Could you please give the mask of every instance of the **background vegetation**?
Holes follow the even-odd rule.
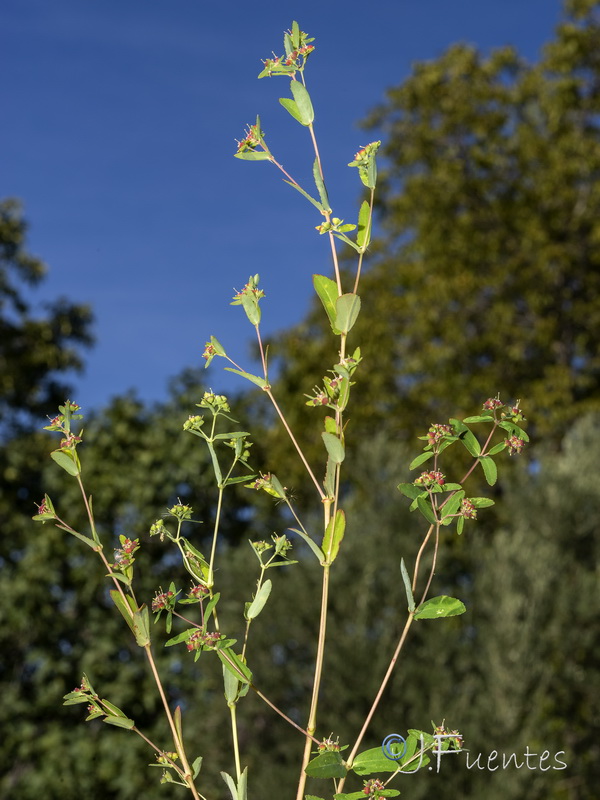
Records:
[[[600,2],[570,0],[562,23],[539,64],[527,65],[509,48],[485,57],[466,45],[453,47],[437,60],[418,65],[366,122],[384,141],[385,164],[379,196],[379,230],[361,292],[365,306],[352,335],[364,350],[347,438],[354,442],[347,502],[349,529],[334,574],[333,647],[323,692],[324,718],[342,741],[356,731],[396,637],[403,600],[398,560],[414,557],[414,524],[395,485],[406,478],[416,439],[432,423],[472,412],[489,396],[521,397],[534,445],[499,491],[497,511],[444,545],[436,580],[439,590],[463,598],[469,613],[443,626],[415,631],[370,737],[373,747],[392,731],[428,727],[430,718],[460,729],[471,752],[565,752],[566,770],[512,769],[487,772],[444,761],[442,773],[408,777],[402,793],[415,800],[434,794],[495,800],[581,800],[596,797],[600,777],[598,619],[600,396]],[[7,200],[0,207],[0,586],[0,799],[165,798],[173,789],[158,786],[149,754],[126,732],[80,721],[76,710],[61,707],[61,696],[78,684],[83,671],[141,725],[153,729],[157,706],[143,662],[123,637],[123,626],[107,602],[101,573],[73,539],[29,521],[45,490],[77,521],[80,510],[71,486],[46,457],[53,443],[37,432],[67,393],[60,374],[82,363],[82,348],[91,343],[89,310],[61,300],[37,318],[24,300],[24,284],[43,280],[43,264],[27,255],[24,218],[18,206]],[[166,550],[145,535],[150,525],[178,497],[194,506],[197,518],[210,522],[213,502],[203,449],[180,428],[204,390],[200,373],[189,372],[175,380],[168,400],[152,407],[129,395],[98,411],[87,424],[85,478],[107,538],[123,533],[142,537],[146,599],[175,572]],[[311,665],[316,598],[299,608],[295,597],[316,578],[299,549],[301,564],[281,572],[269,612],[256,623],[252,670],[292,717],[305,718],[303,695]],[[221,752],[229,750],[221,678],[168,649],[161,655],[173,699],[198,710],[187,716],[187,737],[205,757],[207,780],[220,790]],[[298,429],[310,430],[312,411],[301,404],[331,359],[321,315],[314,314],[272,343],[280,361],[277,394]],[[242,741],[262,797],[285,796],[294,779],[302,741],[250,697]],[[249,535],[265,539],[283,524],[269,504],[249,510],[250,493],[241,491],[225,522],[233,567],[219,579],[242,599],[252,584]],[[250,430],[262,430],[253,459],[303,496],[303,479],[289,448],[252,393],[238,398],[237,415]],[[209,524],[193,531],[200,543]],[[367,540],[378,544],[373,558]]]

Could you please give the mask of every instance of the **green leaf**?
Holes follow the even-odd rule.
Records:
[[[422,488],[414,485],[413,483],[400,483],[397,487],[400,492],[407,497],[411,499],[415,499],[424,493]]]
[[[525,430],[524,430],[513,422],[505,421],[499,424],[499,427],[507,431],[510,435],[514,435],[520,438],[524,439],[524,441],[529,442],[529,437]]]
[[[57,450],[50,453],[51,458],[63,469],[72,476],[76,476],[80,474],[80,469],[73,456],[68,452],[61,450]]]
[[[255,619],[259,615],[267,601],[272,588],[272,582],[267,579],[261,586],[256,596],[250,604],[245,616],[247,620]]]
[[[268,153],[263,151],[247,151],[245,152],[239,152],[234,154],[234,157],[243,160],[257,161],[264,160],[270,160],[272,156]]]
[[[363,201],[360,208],[358,218],[357,245],[364,250],[367,248],[370,242],[371,234],[371,212],[369,202]]]
[[[193,762],[191,766],[192,768],[193,778],[196,779],[200,771],[203,759],[203,756],[198,756]]]
[[[247,373],[243,371],[232,368],[226,367],[225,370],[239,375],[245,378],[261,388],[264,389],[268,387],[268,384],[266,380],[257,376]]]
[[[290,528],[289,530],[299,535],[309,546],[316,556],[320,563],[324,562],[325,558],[325,554],[323,552],[318,546],[304,531],[294,528]]]
[[[412,470],[434,457],[433,450],[428,452],[424,452],[415,458],[409,465],[409,469]]]
[[[236,786],[233,778],[228,774],[222,771],[220,773],[229,790],[233,800],[238,800],[238,795]]]
[[[384,755],[381,746],[365,751],[357,755],[352,764],[352,770],[359,775],[368,775],[381,772],[397,772],[397,763],[391,760]]]
[[[327,564],[332,564],[338,554],[341,541],[344,537],[346,521],[344,511],[338,508],[335,518],[331,518],[328,524],[323,538],[322,549],[325,554]]]
[[[238,696],[238,691],[240,684],[238,680],[224,664],[222,665],[224,682],[224,693],[227,703],[235,703]]]
[[[327,192],[319,167],[318,159],[315,159],[313,166],[313,173],[315,184],[319,194],[322,206],[325,211],[330,212],[331,210]]]
[[[481,452],[481,447],[475,435],[465,426],[460,435],[460,439],[467,450],[472,456],[477,457]]]
[[[464,604],[458,599],[443,595],[443,596],[434,597],[420,605],[414,615],[414,619],[435,619],[452,616],[460,615],[466,611]]]
[[[135,725],[135,721],[126,717],[107,716],[102,721],[106,723],[114,726],[121,727],[125,729],[132,729]]]
[[[346,776],[347,770],[343,763],[341,752],[325,751],[317,756],[309,762],[305,769],[306,774],[311,777],[318,778],[342,778]]]
[[[408,610],[412,613],[415,609],[415,604],[410,579],[403,558],[401,560],[401,572],[405,588],[407,598],[408,606]]]
[[[460,507],[465,494],[464,490],[461,489],[460,491],[456,491],[444,504],[440,510],[440,514],[442,518],[442,525],[450,525],[454,519],[453,515],[455,515]]]
[[[505,450],[507,446],[504,442],[502,442],[497,444],[488,451],[487,455],[493,456]]]
[[[109,592],[112,599],[131,630],[135,634],[133,622],[133,615],[136,610],[135,603],[131,597],[127,597],[127,602],[124,601],[120,592],[116,589]]]
[[[143,647],[149,645],[151,640],[150,636],[149,615],[147,606],[144,604],[141,608],[135,611],[133,615],[133,623],[132,627],[138,646]]]
[[[327,458],[326,471],[324,482],[324,487],[327,497],[333,498],[335,495],[335,482],[336,466],[334,461],[330,458]]]
[[[325,210],[321,203],[320,203],[310,195],[298,184],[288,180],[284,180],[285,184],[286,183],[299,192],[317,208],[322,214]]]
[[[296,107],[299,116],[298,119],[304,126],[309,126],[314,120],[314,111],[309,93],[303,84],[296,80],[292,80],[290,84]]]
[[[469,499],[475,508],[483,508],[491,506],[495,504],[495,503],[492,499],[483,497],[474,497]]]
[[[343,333],[348,333],[355,323],[360,311],[361,305],[360,297],[352,293],[348,293],[336,298],[336,306],[335,327]]]
[[[295,100],[290,98],[279,98],[280,103],[290,114],[293,118],[301,124],[304,125],[303,119],[297,104]]]
[[[336,326],[336,318],[337,314],[336,307],[336,302],[338,298],[338,291],[337,284],[332,280],[325,276],[317,274],[313,276],[313,283],[315,290],[321,301],[324,307],[330,322],[334,334],[338,335],[342,332]]]
[[[242,683],[250,683],[252,680],[252,673],[240,658],[234,651],[229,648],[223,648],[215,651],[226,668],[231,671],[234,676]]]
[[[493,415],[480,415],[472,416],[464,418],[463,423],[468,423],[493,422]]]
[[[343,462],[345,457],[345,451],[344,446],[338,437],[330,433],[324,432],[321,434],[329,456],[335,464],[339,464]]]
[[[487,483],[490,485],[495,485],[497,478],[497,467],[495,463],[491,457],[487,456],[479,459],[479,461],[483,469]]]
[[[433,512],[430,498],[427,496],[419,496],[416,501],[418,509],[425,518],[430,524],[436,524],[435,516]]]

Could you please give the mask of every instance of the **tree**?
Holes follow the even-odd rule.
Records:
[[[62,298],[45,304],[46,315],[33,317],[31,305],[24,297],[18,281],[31,286],[38,286],[46,273],[46,265],[25,251],[27,225],[23,218],[20,205],[14,198],[0,202],[0,426],[14,430],[15,423],[23,420],[23,414],[38,417],[64,399],[67,387],[58,380],[59,373],[82,369],[81,347],[93,343],[90,332],[91,312],[87,306],[75,305]]]
[[[409,79],[388,91],[386,101],[370,115],[365,126],[383,141],[384,164],[378,194],[379,228],[371,250],[370,267],[362,280],[363,310],[351,334],[352,342],[361,344],[364,361],[359,368],[349,431],[384,428],[404,440],[425,424],[472,411],[486,398],[500,392],[505,399],[523,399],[534,420],[535,431],[558,442],[576,417],[600,406],[600,304],[600,126],[600,33],[599,4],[593,0],[567,2],[565,18],[538,64],[527,65],[512,48],[504,48],[484,57],[471,46],[454,45],[437,60],[416,64]],[[324,323],[317,307],[307,320],[272,343],[271,354],[286,353],[278,395],[309,393],[322,379]],[[306,423],[305,415],[293,421],[300,430]]]

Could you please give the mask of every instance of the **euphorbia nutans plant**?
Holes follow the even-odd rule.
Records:
[[[518,402],[506,405],[499,397],[485,398],[480,411],[469,418],[433,422],[421,437],[425,448],[410,464],[415,479],[397,486],[424,521],[421,546],[412,565],[398,555],[398,572],[406,592],[405,618],[365,720],[352,741],[342,742],[320,720],[319,703],[326,648],[336,645],[327,639],[331,573],[343,557],[347,521],[341,492],[350,428],[347,415],[364,356],[358,343],[350,342],[358,315],[369,314],[369,298],[359,296],[363,261],[371,240],[379,142],[362,145],[347,163],[356,170],[365,195],[353,224],[335,216],[315,128],[315,113],[304,73],[315,42],[294,22],[284,37],[284,55],[267,59],[259,77],[282,77],[289,85],[289,95],[279,101],[295,122],[307,129],[314,185],[302,186],[282,166],[268,143],[259,118],[248,127],[234,155],[241,160],[266,162],[283,174],[284,181],[314,207],[317,233],[327,239],[332,275],[314,274],[311,280],[331,329],[331,359],[323,368],[322,382],[296,398],[298,403],[310,406],[315,414],[314,431],[293,431],[270,381],[267,350],[260,330],[265,297],[258,275],[251,275],[230,302],[241,307],[256,335],[260,357],[258,375],[234,360],[216,337],[211,336],[203,349],[206,368],[217,357],[225,360],[229,370],[262,390],[266,404],[270,402],[314,489],[313,508],[298,508],[286,485],[286,463],[272,465],[268,473],[257,473],[252,464],[252,432],[238,429],[226,397],[206,391],[182,427],[206,446],[215,481],[214,514],[209,547],[203,550],[195,540],[194,508],[179,502],[168,509],[163,517],[149,524],[149,534],[174,547],[189,578],[189,585],[157,587],[154,597],[139,597],[135,590],[136,554],[144,545],[144,534],[121,535],[115,543],[103,542],[97,533],[91,495],[84,486],[85,460],[79,453],[83,439],[78,406],[68,400],[45,428],[62,436],[51,458],[79,484],[89,523],[89,531],[75,531],[47,495],[33,519],[51,522],[89,547],[100,560],[110,586],[110,596],[124,621],[123,634],[132,636],[148,662],[170,731],[169,741],[152,742],[129,715],[93,689],[94,676],[83,675],[81,685],[65,696],[65,704],[86,704],[88,720],[99,719],[142,737],[155,754],[161,782],[180,784],[195,798],[212,798],[216,790],[202,780],[202,757],[184,735],[183,709],[169,704],[155,660],[151,619],[166,626],[167,647],[180,647],[184,659],[221,661],[224,698],[230,715],[232,754],[223,754],[221,774],[233,800],[262,797],[260,787],[252,787],[238,734],[239,716],[245,714],[244,698],[251,692],[259,696],[271,712],[298,731],[297,785],[280,796],[316,799],[304,793],[307,778],[321,779],[320,797],[348,800],[366,796],[376,798],[397,796],[393,779],[429,765],[431,754],[464,746],[460,732],[435,723],[431,732],[410,728],[403,748],[380,747],[362,750],[362,743],[414,624],[460,615],[466,608],[459,598],[435,594],[435,571],[443,533],[466,536],[479,511],[494,503],[490,498],[469,495],[465,484],[476,469],[491,486],[497,481],[497,456],[520,453],[528,437],[520,425],[524,417]],[[302,569],[306,559],[316,559],[321,569],[321,604],[313,643],[314,663],[307,718],[300,724],[289,718],[271,699],[269,688],[252,669],[252,625],[261,613],[268,614],[271,591],[280,567]],[[232,485],[266,493],[285,508],[289,527],[250,542],[252,569],[257,570],[255,591],[239,609],[237,628],[224,630],[220,612],[222,576],[228,569],[220,560],[219,536],[224,507],[233,500]],[[452,446],[465,448],[471,461],[458,481],[444,472],[445,451]],[[303,443],[317,432],[322,443],[320,464],[310,464]],[[337,247],[340,241],[356,253],[355,269],[340,269]],[[307,521],[314,508],[321,509],[319,526]]]

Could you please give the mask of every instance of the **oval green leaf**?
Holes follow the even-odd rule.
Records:
[[[458,599],[447,596],[438,596],[431,599],[420,605],[414,615],[414,619],[437,619],[445,617],[460,615],[466,611],[465,605]]]

